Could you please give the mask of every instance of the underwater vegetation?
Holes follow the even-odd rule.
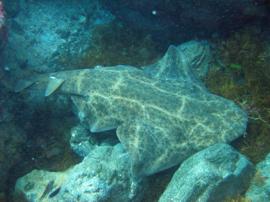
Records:
[[[213,92],[217,94],[233,100],[245,109],[249,115],[249,122],[246,133],[243,138],[235,142],[236,146],[255,163],[263,159],[266,154],[270,151],[270,68],[270,44],[269,37],[262,31],[258,31],[258,28],[248,27],[232,34],[232,35],[223,40],[215,41],[217,50],[216,54],[216,65],[209,74],[205,81],[209,89]]]
[[[92,38],[94,42],[92,47],[88,51],[84,53],[80,60],[78,62],[78,66],[86,67],[100,65],[104,65],[104,66],[121,64],[140,65],[150,64],[161,53],[157,46],[157,43],[152,40],[151,36],[145,33],[134,30],[118,22],[114,21],[114,22],[104,25],[99,25],[94,29]]]

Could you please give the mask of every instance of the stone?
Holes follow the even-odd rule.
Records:
[[[139,68],[125,65],[120,65],[109,67],[99,67],[92,69],[87,69],[58,72],[34,78],[35,83],[27,90],[34,92],[51,82],[51,77],[64,80],[63,84],[53,93],[57,95],[65,95],[71,98],[75,107],[75,112],[83,125],[93,133],[116,129],[116,134],[119,140],[128,152],[131,159],[134,176],[147,176],[177,165],[196,152],[216,143],[229,142],[241,136],[246,131],[247,117],[246,113],[233,102],[209,92],[200,80],[207,70],[211,59],[209,44],[204,41],[193,41],[177,46],[170,46],[166,54],[155,64]]]
[[[124,151],[122,145],[120,144],[113,147],[111,146],[103,146],[97,147],[91,151],[87,157],[80,163],[65,171],[59,172],[52,172],[41,170],[35,170],[17,180],[14,201],[16,201],[17,197],[23,197],[28,201],[43,201],[58,202],[75,201],[86,202],[115,201],[119,202],[134,201],[139,201],[143,194],[142,187],[143,189],[145,181],[135,182],[130,177],[130,171],[128,166],[129,162],[128,154]]]
[[[245,196],[247,199],[253,202],[269,202],[270,200],[270,153],[269,153],[264,160],[257,164],[256,167],[256,173],[251,182],[251,185],[248,190]]]
[[[99,25],[104,25],[109,23],[115,18],[110,12],[101,8],[98,1],[94,0],[90,2],[87,0],[83,0],[79,3],[73,0],[63,3],[63,0],[47,1],[40,0],[34,1],[18,1],[5,1],[7,8],[11,9],[16,2],[19,12],[10,11],[8,27],[8,42],[5,51],[5,60],[6,64],[13,73],[13,76],[22,72],[19,70],[31,70],[35,72],[52,72],[66,69],[71,67],[75,63],[81,60],[82,55],[90,48],[95,45],[92,39],[92,33],[95,27]]]
[[[246,157],[242,155],[230,146],[225,144],[216,144],[205,149],[195,154],[184,161],[174,175],[162,196],[160,197],[159,202],[172,202],[179,201],[183,202],[194,201],[209,202],[222,201],[239,195],[245,191],[248,186],[254,172],[254,168],[251,162]]]
[[[80,125],[77,126],[72,128],[71,132],[70,145],[72,149],[78,156],[82,157],[86,157],[97,145],[97,141],[91,136],[89,131],[85,128]]]
[[[86,128],[80,124],[79,124],[71,129],[70,145],[72,150],[79,156],[83,158],[89,154],[95,147],[100,146],[113,146],[119,143],[119,141],[116,136],[115,131],[108,131],[100,133],[92,133]]]

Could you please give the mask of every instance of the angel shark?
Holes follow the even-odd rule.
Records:
[[[206,73],[211,57],[210,49],[207,42],[192,41],[178,46],[170,46],[164,57],[154,64],[140,68],[124,65],[58,72],[45,76],[48,84],[45,95],[62,93],[70,97],[76,107],[81,123],[93,132],[116,129],[116,133],[120,141],[129,154],[132,164],[132,171],[135,176],[144,176],[153,174],[178,164],[194,153],[213,144],[223,142],[230,142],[243,134],[246,128],[247,116],[245,112],[237,106],[234,102],[208,92],[200,79]],[[19,91],[29,86],[29,83],[20,87]]]

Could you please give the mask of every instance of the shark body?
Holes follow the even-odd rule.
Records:
[[[70,96],[77,110],[81,123],[93,132],[105,131],[116,128],[116,134],[130,156],[132,164],[132,170],[135,176],[144,176],[153,174],[178,164],[194,153],[213,144],[223,142],[230,142],[243,134],[246,128],[247,116],[234,102],[208,92],[200,80],[201,72],[204,72],[206,58],[205,54],[210,48],[203,43],[196,42],[190,45],[171,46],[163,58],[155,64],[141,68],[121,65],[110,67],[101,67],[92,69],[74,70],[54,73],[48,76],[48,85],[45,95],[50,95],[55,91]],[[192,52],[190,48],[196,46],[197,53]],[[55,88],[49,87],[56,82]]]

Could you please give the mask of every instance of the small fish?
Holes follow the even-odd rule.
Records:
[[[51,192],[54,187],[54,180],[53,180],[49,181],[49,182],[46,187],[43,193],[40,198],[41,201],[47,194]]]
[[[60,186],[57,188],[49,194],[49,198],[53,198],[55,196],[60,192],[61,188],[61,186]]]

